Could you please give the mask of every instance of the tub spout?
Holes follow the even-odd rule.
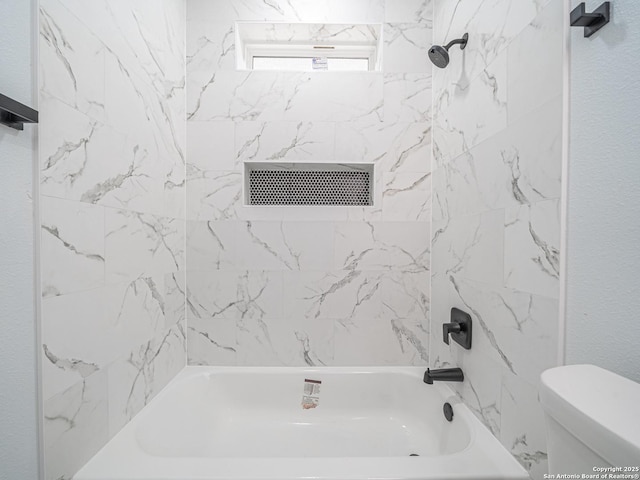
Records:
[[[462,370],[459,368],[446,368],[444,369],[439,369],[433,370],[427,369],[424,375],[423,382],[429,384],[433,384],[434,381],[446,381],[461,382],[465,379]]]

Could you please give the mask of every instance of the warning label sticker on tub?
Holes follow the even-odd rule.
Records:
[[[311,409],[315,408],[319,405],[320,387],[322,382],[318,380],[306,379],[304,381],[304,386],[301,404],[303,409]]]

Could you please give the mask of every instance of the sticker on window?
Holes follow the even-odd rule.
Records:
[[[327,57],[313,57],[312,60],[312,67],[314,71],[317,70],[324,70],[324,71],[328,70],[328,61]]]

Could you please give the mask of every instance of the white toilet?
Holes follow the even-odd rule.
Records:
[[[615,472],[634,474],[640,473],[632,467],[640,467],[640,384],[593,365],[572,365],[549,369],[542,374],[539,398],[545,413],[547,428],[547,445],[550,474],[594,474],[613,471],[599,469],[607,467],[622,467]],[[625,472],[624,466],[632,469]]]

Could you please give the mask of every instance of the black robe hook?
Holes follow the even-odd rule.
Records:
[[[584,37],[589,37],[600,29],[610,21],[610,2],[606,1],[601,5],[592,13],[586,13],[586,7],[584,2],[578,5],[570,14],[570,25],[573,26],[584,27]]]

